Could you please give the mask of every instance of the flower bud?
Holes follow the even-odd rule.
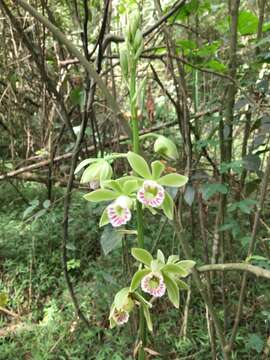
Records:
[[[135,54],[140,47],[141,49],[141,45],[143,42],[143,37],[142,33],[140,29],[137,29],[133,44],[133,47]]]
[[[154,151],[168,158],[175,160],[178,158],[178,152],[176,146],[173,141],[164,136],[160,135],[156,140],[154,144]]]
[[[126,49],[124,48],[123,47],[120,51],[120,64],[122,72],[123,75],[126,81],[128,80],[129,72],[129,67],[128,54]]]
[[[137,60],[138,60],[143,50],[144,45],[143,42],[142,42],[140,46],[136,52],[135,55],[134,59]]]
[[[135,36],[136,32],[139,27],[140,23],[140,13],[137,11],[130,13],[128,20],[128,36],[132,43]]]
[[[112,178],[113,172],[111,165],[106,161],[105,160],[101,160],[99,176],[100,180],[100,182],[104,181],[109,180]]]
[[[135,303],[133,299],[132,299],[130,295],[127,298],[127,299],[124,305],[123,306],[123,310],[127,311],[129,313],[132,311],[135,305]]]
[[[112,176],[113,172],[110,164],[106,161],[102,159],[100,159],[88,166],[84,171],[81,178],[81,183],[87,183],[91,182],[96,181],[100,183],[105,180],[110,180]]]

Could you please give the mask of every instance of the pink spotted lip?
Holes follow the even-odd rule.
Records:
[[[147,206],[156,207],[160,206],[163,202],[165,197],[165,191],[163,187],[156,182],[151,180],[145,180],[143,184],[142,188],[139,189],[137,195],[137,199],[143,204]]]
[[[119,310],[118,312],[116,309],[114,315],[113,313],[113,318],[118,325],[122,325],[128,322],[129,318],[129,313],[127,311],[123,310]]]
[[[131,212],[129,208],[121,198],[120,201],[116,201],[110,205],[108,206],[107,211],[109,219],[110,222],[113,227],[118,227],[122,225],[125,225],[131,218]]]
[[[148,293],[154,297],[161,297],[165,294],[166,290],[166,288],[162,275],[157,273],[150,273],[143,278],[141,282],[141,287],[144,292]]]

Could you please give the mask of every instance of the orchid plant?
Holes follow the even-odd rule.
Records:
[[[137,112],[137,99],[143,85],[137,86],[136,66],[143,48],[143,39],[140,27],[140,15],[136,12],[130,18],[126,33],[125,47],[120,49],[120,61],[123,77],[128,88],[129,92],[131,115],[132,140],[133,150],[125,154],[111,154],[99,159],[86,159],[79,164],[75,171],[76,175],[84,169],[81,178],[81,183],[89,183],[91,191],[83,197],[90,202],[106,203],[99,223],[100,227],[109,224],[114,228],[119,228],[124,231],[129,231],[124,228],[130,224],[134,213],[136,217],[136,231],[131,232],[137,234],[138,248],[132,248],[132,255],[138,263],[138,268],[131,280],[130,286],[122,289],[116,294],[110,311],[109,318],[111,327],[120,326],[128,322],[130,314],[137,306],[140,310],[140,334],[141,344],[138,356],[140,360],[145,359],[144,348],[146,344],[146,338],[145,323],[149,331],[153,330],[150,312],[155,298],[161,298],[167,293],[170,301],[177,309],[179,305],[179,290],[188,288],[186,283],[181,279],[187,277],[195,263],[188,260],[180,261],[177,255],[171,255],[166,262],[165,257],[161,250],[158,250],[156,259],[144,248],[143,225],[143,211],[150,211],[154,216],[161,211],[169,220],[173,220],[174,212],[174,201],[168,191],[169,187],[178,188],[184,186],[188,180],[186,176],[175,173],[164,174],[165,170],[165,164],[157,159],[150,164],[140,155],[140,142],[149,137],[155,138],[154,151],[167,159],[177,160],[178,152],[175,144],[169,139],[162,135],[151,133],[140,137],[139,132]],[[113,179],[113,170],[111,164],[118,158],[125,159],[131,167],[132,175],[123,176],[117,179]]]

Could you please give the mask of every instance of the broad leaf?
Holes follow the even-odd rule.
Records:
[[[120,234],[122,233],[115,230],[110,226],[106,226],[108,227],[105,227],[100,239],[101,246],[104,253],[105,256],[115,249],[120,247],[123,236],[123,234]]]
[[[137,154],[133,152],[128,152],[127,157],[127,159],[131,167],[134,171],[137,174],[144,178],[146,178],[150,179],[152,176],[148,165],[144,158]]]
[[[148,308],[152,308],[152,304],[145,299],[142,295],[135,291],[133,294],[133,297],[139,301],[141,303],[146,304],[144,305],[148,306]]]
[[[181,266],[184,269],[189,272],[195,265],[196,264],[195,261],[191,260],[184,260],[177,262],[177,265]]]
[[[166,264],[162,269],[162,274],[163,272],[170,273],[174,273],[178,275],[178,276],[185,277],[188,275],[188,271],[177,264]]]
[[[165,263],[165,258],[163,253],[159,248],[157,251],[157,259],[163,263]]]
[[[123,190],[125,194],[129,195],[137,190],[138,190],[139,186],[138,181],[136,180],[128,180],[124,183],[123,188]]]
[[[96,202],[108,201],[116,199],[116,198],[120,195],[115,192],[110,190],[104,189],[100,189],[93,191],[85,195],[84,196],[84,197],[87,201]]]
[[[0,306],[2,307],[6,306],[6,305],[8,302],[8,294],[5,292],[0,292]]]
[[[122,189],[119,183],[117,182],[119,181],[113,180],[106,180],[104,181],[103,181],[102,185],[104,186],[102,187],[108,188],[116,192],[122,193]]]
[[[148,266],[149,268],[151,265],[151,263],[153,259],[152,255],[147,251],[141,248],[132,248],[131,253],[134,258],[140,262]]]
[[[213,183],[215,184],[207,184],[203,185],[201,191],[202,191],[202,195],[204,200],[207,200],[217,193],[227,194],[228,193],[228,189],[226,185],[218,183]]]
[[[164,281],[167,289],[169,299],[176,308],[179,308],[179,289],[176,282],[172,277],[167,274],[163,274]]]
[[[168,264],[171,263],[177,263],[175,262],[179,261],[179,256],[177,255],[170,255],[167,262]]]
[[[175,279],[176,282],[178,286],[179,290],[189,290],[189,288],[188,284],[187,284],[183,281],[180,279]]]
[[[171,220],[173,220],[174,212],[174,202],[170,195],[166,192],[165,191],[165,196],[164,200],[162,204],[162,208],[164,212],[165,215]]]
[[[109,222],[108,211],[107,212],[108,208],[106,207],[103,212],[100,219],[99,223],[99,227],[101,227],[108,224],[110,221]]]
[[[194,200],[195,196],[195,190],[193,186],[191,185],[187,185],[186,190],[185,188],[184,198],[185,202],[190,206],[191,206]]]
[[[168,174],[162,177],[158,180],[158,183],[161,185],[173,187],[179,187],[183,186],[187,183],[188,179],[187,177],[176,173],[170,173],[172,174]]]
[[[238,24],[238,29],[241,35],[246,35],[255,34],[257,33],[258,23],[258,17],[251,12],[247,11],[242,11],[239,13]]]
[[[141,306],[142,306],[144,315],[148,329],[151,333],[153,331],[153,327],[150,314],[148,306],[147,306],[142,303]]]
[[[151,163],[152,173],[154,181],[155,180],[159,179],[161,175],[165,168],[165,166],[162,162],[158,161],[155,161]]]

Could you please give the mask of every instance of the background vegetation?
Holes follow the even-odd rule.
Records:
[[[202,265],[212,265],[211,272],[201,269],[188,279],[190,290],[181,292],[180,310],[172,309],[166,301],[158,302],[153,314],[154,332],[149,335],[149,346],[146,351],[150,359],[269,359],[270,301],[269,273],[270,269],[269,178],[270,168],[269,145],[270,120],[269,111],[270,8],[267,0],[191,0],[187,1],[155,0],[55,0],[25,1],[0,0],[0,155],[0,359],[111,359],[116,360],[136,358],[136,335],[137,321],[135,316],[126,327],[110,330],[108,321],[109,307],[116,291],[128,283],[135,268],[129,250],[135,244],[132,236],[120,236],[109,225],[100,231],[97,225],[104,206],[88,204],[81,196],[90,188],[79,183],[80,177],[72,175],[79,160],[114,152],[126,152],[130,147],[128,95],[119,66],[119,54],[128,12],[137,6],[141,12],[144,41],[144,50],[140,58],[138,81],[147,78],[140,94],[140,130],[142,134],[156,132],[168,136],[176,143],[181,158],[174,162],[164,159],[167,173],[177,171],[189,176],[189,183],[180,194],[175,194],[177,217],[174,223],[160,216],[146,218],[146,248],[154,254],[159,247],[167,256],[173,253],[196,260],[198,271]],[[149,160],[153,160],[153,141],[143,142],[142,153]],[[130,171],[120,159],[113,165],[116,174]],[[241,267],[227,265],[226,271],[219,264],[237,264]]]

